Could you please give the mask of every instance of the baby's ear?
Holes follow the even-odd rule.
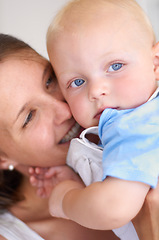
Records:
[[[159,82],[159,42],[157,43],[153,46],[153,57],[154,71],[156,76],[156,80],[158,80]]]

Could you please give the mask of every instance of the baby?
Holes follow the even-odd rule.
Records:
[[[70,107],[76,121],[85,128],[99,126],[99,133],[101,144],[98,149],[101,157],[101,147],[103,148],[102,171],[102,181],[95,181],[100,180],[101,172],[99,175],[99,179],[88,181],[89,186],[85,187],[80,183],[71,180],[62,182],[55,187],[50,198],[50,211],[53,216],[68,218],[86,227],[103,230],[118,228],[129,222],[140,210],[150,187],[155,187],[158,180],[159,165],[158,156],[159,132],[156,128],[159,124],[159,103],[157,82],[159,78],[159,44],[156,44],[154,33],[148,19],[137,3],[133,0],[74,0],[62,9],[50,26],[48,31],[47,40],[48,53],[60,85],[63,94]],[[72,162],[77,162],[71,159],[71,166],[75,168]],[[94,144],[90,144],[92,149]],[[89,146],[90,142],[86,141]]]

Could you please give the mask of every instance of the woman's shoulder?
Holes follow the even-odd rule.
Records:
[[[7,240],[7,239],[0,235],[0,240]]]
[[[2,239],[2,240],[6,238],[6,239],[19,240],[23,239],[24,240],[32,239],[39,240],[43,240],[37,233],[32,230],[23,222],[19,219],[17,218],[9,212],[4,212],[0,214],[0,236],[4,238],[0,238],[0,240]]]

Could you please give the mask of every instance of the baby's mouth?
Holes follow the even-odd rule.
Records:
[[[75,124],[72,128],[64,137],[60,142],[60,143],[64,143],[69,141],[74,138],[77,137],[77,136],[79,133],[81,126],[77,123],[75,123]]]
[[[104,107],[103,109],[99,109],[95,116],[94,117],[94,118],[99,119],[102,113],[105,109]]]

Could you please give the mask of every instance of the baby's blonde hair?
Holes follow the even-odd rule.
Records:
[[[152,44],[153,46],[156,42],[155,34],[149,19],[143,10],[135,0],[74,0],[70,1],[60,10],[52,21],[48,29],[47,34],[47,47],[50,37],[53,39],[55,35],[59,32],[62,32],[63,30],[68,28],[71,23],[71,25],[75,24],[86,17],[88,18],[93,16],[93,14],[97,16],[97,5],[103,13],[106,9],[107,11],[108,4],[111,5],[115,5],[120,8],[128,12],[133,18],[140,26],[141,31],[146,33],[149,35],[145,35],[151,37]],[[99,13],[99,18],[100,16],[100,11]]]

